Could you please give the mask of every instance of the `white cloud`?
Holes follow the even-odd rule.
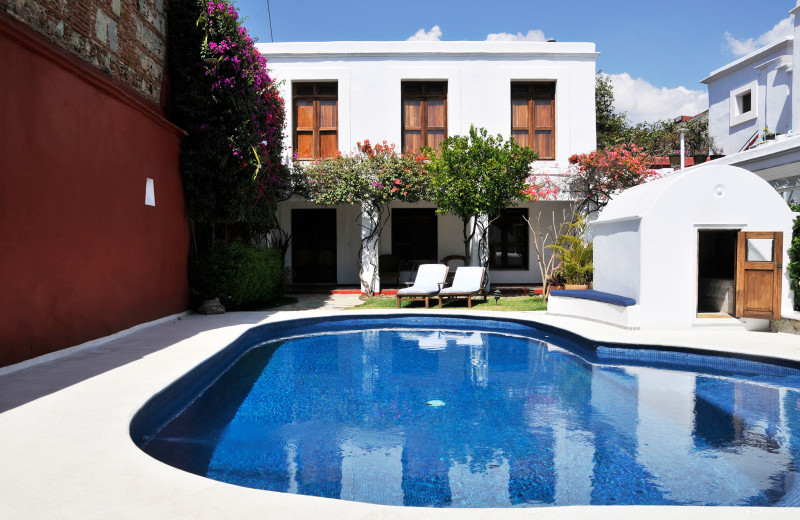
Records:
[[[732,34],[726,31],[724,34],[727,46],[735,56],[743,56],[780,39],[785,36],[793,34],[794,30],[794,21],[792,15],[780,21],[770,30],[761,35],[756,38],[749,38],[745,40],[734,38]]]
[[[668,118],[674,118],[682,115],[693,116],[698,114],[708,108],[708,101],[707,92],[703,90],[691,90],[681,86],[676,88],[657,87],[640,78],[633,78],[627,73],[620,74],[609,74],[614,90],[615,108],[616,112],[626,112],[629,119],[633,124],[647,121],[651,122]]]
[[[425,29],[421,28],[413,35],[406,40],[409,41],[437,41],[441,40],[442,32],[439,26],[435,24],[430,31],[425,31]]]
[[[540,30],[529,30],[527,34],[519,32],[516,34],[504,33],[492,33],[488,34],[486,40],[489,41],[546,41],[545,34]]]

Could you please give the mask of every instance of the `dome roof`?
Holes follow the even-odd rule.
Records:
[[[594,224],[600,224],[623,220],[643,219],[656,212],[663,215],[672,213],[679,207],[683,217],[706,215],[721,203],[733,206],[744,221],[749,210],[763,211],[765,207],[785,206],[785,210],[789,212],[788,206],[782,202],[780,195],[765,181],[753,173],[738,167],[727,165],[708,165],[691,168],[626,190],[614,197],[601,211]]]

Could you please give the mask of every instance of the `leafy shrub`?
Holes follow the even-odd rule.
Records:
[[[558,269],[562,274],[566,284],[585,285],[592,281],[593,273],[593,244],[584,238],[585,233],[588,225],[585,218],[576,213],[575,221],[569,224],[567,233],[559,236],[554,244],[546,246],[553,249],[559,261]]]
[[[790,256],[790,262],[788,265],[788,269],[792,283],[791,289],[794,291],[794,310],[800,310],[800,216],[794,220],[791,244],[788,251]],[[793,212],[800,212],[800,204],[789,204]]]
[[[190,259],[189,266],[189,277],[194,303],[199,304],[202,300],[216,298],[229,310],[248,309],[266,305],[280,297],[285,287],[285,279],[281,264],[281,256],[278,250],[262,248],[240,242],[224,243],[218,242],[207,252]]]

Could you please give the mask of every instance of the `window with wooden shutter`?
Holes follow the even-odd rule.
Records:
[[[417,152],[424,146],[428,146],[434,149],[439,149],[441,143],[447,136],[447,82],[402,82],[402,149]]]
[[[520,146],[529,147],[538,152],[540,159],[555,159],[555,83],[550,82],[546,83],[514,82],[511,86],[511,134]]]
[[[294,129],[294,153],[301,159],[324,158],[335,156],[338,146],[338,84],[333,82],[325,83],[293,83]]]

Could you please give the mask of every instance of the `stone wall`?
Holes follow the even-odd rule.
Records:
[[[780,320],[770,320],[770,330],[774,332],[780,332],[792,334],[800,334],[800,320],[788,319],[785,318]]]
[[[38,32],[52,42],[112,77],[133,88],[150,101],[161,104],[161,94],[166,55],[167,6],[165,0],[0,0],[0,10]]]

